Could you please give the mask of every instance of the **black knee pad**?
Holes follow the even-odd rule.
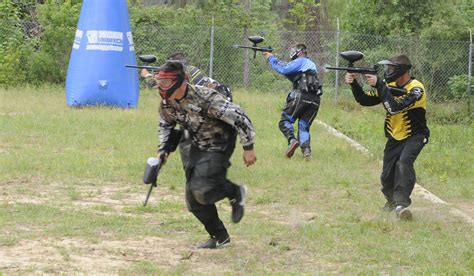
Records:
[[[192,195],[192,196],[198,203],[203,205],[216,203],[214,202],[216,201],[213,197],[213,192],[214,186],[211,179],[209,178],[200,177],[196,178],[193,178],[189,184],[190,184],[190,191]]]
[[[396,161],[396,168],[399,172],[399,173],[403,174],[411,172],[413,167],[413,163],[409,160],[403,159]]]
[[[206,193],[202,191],[192,191],[193,196],[195,200],[199,203],[203,205],[210,204],[207,200]]]

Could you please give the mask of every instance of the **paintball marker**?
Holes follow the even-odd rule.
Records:
[[[156,62],[157,58],[153,55],[139,55],[139,60],[143,62],[145,65],[138,66],[136,65],[126,65],[125,67],[131,68],[135,68],[146,69],[151,72],[154,72],[159,71],[160,67],[152,66],[147,65]]]
[[[257,51],[266,52],[272,52],[273,50],[270,46],[266,47],[257,47],[257,44],[263,42],[264,40],[264,38],[260,36],[250,36],[249,35],[248,40],[252,42],[253,46],[234,45],[231,47],[235,48],[239,48],[250,49],[254,51],[254,58],[256,58],[256,53]]]
[[[361,60],[364,56],[363,52],[355,51],[345,51],[339,55],[348,62],[348,67],[332,67],[326,66],[325,69],[336,70],[344,70],[350,73],[357,73],[364,74],[377,75],[378,67],[378,63],[372,67],[354,67],[354,62]],[[405,89],[388,86],[388,90],[395,96],[402,96],[408,93]]]
[[[347,61],[348,61],[348,66],[346,67],[331,67],[327,66],[325,67],[326,69],[335,70],[344,70],[350,73],[357,73],[366,74],[377,75],[378,65],[374,65],[374,67],[354,67],[354,62],[361,60],[364,56],[365,55],[361,52],[357,51],[346,51],[341,53],[340,52],[340,56]]]
[[[144,206],[146,206],[152,191],[153,187],[157,187],[157,177],[162,166],[164,162],[164,156],[163,154],[159,156],[161,157],[160,158],[156,158],[152,157],[148,158],[143,178],[143,182],[146,184],[150,184],[150,187],[146,196],[146,198],[144,202]]]

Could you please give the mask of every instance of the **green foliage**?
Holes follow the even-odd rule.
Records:
[[[183,23],[185,22],[190,25],[196,25],[204,24],[204,19],[197,9],[192,7],[188,7],[184,9],[176,9],[172,7],[166,6],[152,6],[148,7],[136,6],[132,6],[129,8],[130,18],[131,24],[133,29],[138,26],[143,25],[155,28],[161,28],[169,26],[178,25],[184,25]]]
[[[288,18],[284,20],[284,25],[292,29],[300,31],[309,31],[320,23],[318,20],[318,8],[322,5],[316,2],[318,1],[308,0],[289,0],[291,7],[288,12],[289,16]]]
[[[144,5],[158,1],[129,0],[130,17],[137,54],[153,53],[162,61],[171,53],[177,50],[186,52],[191,62],[205,71],[209,71],[210,27],[213,21],[216,28],[214,47],[214,78],[234,86],[243,86],[244,51],[228,50],[231,44],[247,44],[246,35],[259,34],[266,37],[265,45],[272,45],[278,55],[294,41],[308,41],[307,47],[318,53],[336,48],[332,42],[326,47],[323,35],[300,31],[320,29],[322,25],[320,18],[333,22],[329,17],[341,15],[344,31],[352,32],[350,36],[341,35],[341,49],[362,50],[366,55],[365,61],[370,64],[395,53],[407,50],[415,65],[414,74],[430,87],[430,93],[442,99],[445,92],[449,90],[446,84],[449,77],[458,72],[449,72],[450,68],[456,68],[466,60],[465,50],[448,46],[438,49],[425,42],[413,46],[412,38],[402,39],[398,38],[385,40],[384,36],[399,37],[416,35],[428,39],[466,39],[467,27],[473,25],[474,6],[445,3],[441,0],[429,1],[394,0],[374,1],[322,1],[300,0],[279,1],[269,0],[256,1],[216,0],[174,1],[159,5]],[[48,0],[41,4],[26,4],[22,1],[4,1],[0,3],[0,84],[12,86],[21,83],[62,83],[65,79],[70,51],[81,4],[80,0]],[[250,64],[251,84],[255,87],[263,87],[263,81],[273,78],[261,74],[269,66],[260,60],[252,60]],[[25,21],[41,27],[33,36],[27,32]],[[285,22],[278,22],[278,14],[286,8],[288,12],[283,17]],[[278,85],[272,81],[268,88],[273,91]],[[373,42],[375,35],[385,41]],[[354,32],[366,34],[358,37],[353,36]],[[327,80],[333,81],[331,74]]]
[[[459,100],[467,98],[468,76],[466,75],[457,75],[449,78],[448,84],[450,93],[450,98],[455,100]]]
[[[424,26],[420,31],[421,38],[435,40],[450,40],[454,41],[456,40],[465,41],[469,40],[469,34],[468,30],[474,26],[474,5],[454,6],[450,3],[434,1],[432,4],[434,12],[432,17],[426,18]]]
[[[132,26],[136,27],[141,24],[157,27],[176,27],[186,25],[197,27],[210,27],[213,21],[216,26],[223,26],[227,28],[247,28],[267,26],[276,17],[270,11],[270,4],[264,1],[252,4],[250,11],[246,11],[245,7],[241,5],[223,1],[211,1],[195,5],[187,5],[182,8],[166,5],[145,6],[137,5],[131,5],[129,8]]]
[[[10,1],[2,1],[0,4],[0,13],[1,17],[0,32],[0,40],[2,44],[14,34],[18,33],[20,26],[19,27],[20,12],[18,8]]]
[[[195,6],[191,5],[179,9],[166,5],[161,5],[148,7],[134,6],[130,7],[131,22],[137,54],[155,54],[160,62],[164,61],[171,53],[178,51],[186,53],[189,63],[208,73],[211,25],[213,20],[215,25],[214,46],[214,60],[213,77],[223,83],[233,86],[242,86],[243,80],[242,75],[235,72],[242,72],[244,67],[244,56],[245,50],[234,50],[229,47],[233,44],[248,44],[247,35],[258,34],[265,36],[265,44],[274,46],[279,39],[276,34],[271,34],[271,30],[276,30],[275,26],[267,26],[263,20],[270,17],[269,5],[265,3],[252,3],[252,12],[245,12],[244,6],[224,2],[212,7],[204,6],[207,12],[200,10]],[[250,61],[250,74],[257,77],[252,78],[252,84],[262,84],[258,80],[260,73],[268,66],[259,59]],[[266,33],[262,33],[262,26],[265,26]]]
[[[387,58],[399,53],[407,54],[410,58],[414,67],[411,74],[421,80],[429,90],[431,99],[438,101],[453,100],[458,100],[461,94],[457,92],[453,93],[449,83],[449,77],[456,73],[455,69],[465,65],[467,61],[466,48],[470,47],[467,42],[465,47],[453,42],[433,40],[468,40],[468,28],[474,24],[474,17],[468,17],[474,12],[474,6],[437,0],[433,1],[424,0],[420,1],[402,0],[387,0],[383,1],[351,1],[348,6],[343,24],[343,29],[347,34],[347,39],[342,41],[342,49],[349,49],[346,45],[350,45],[352,49],[362,50],[369,57]],[[414,36],[421,38],[421,40],[413,40]],[[365,35],[353,35],[359,33]]]
[[[26,53],[29,53],[31,49],[31,45],[22,43],[25,38],[22,31],[21,20],[21,11],[19,7],[10,1],[2,1],[0,4],[0,13],[1,17],[0,22],[0,85],[10,86],[25,82],[28,71],[27,58],[30,56]]]
[[[435,0],[436,1],[426,0],[415,1],[409,0],[385,0],[383,1],[350,1],[347,5],[343,22],[343,30],[351,32],[385,36],[405,36],[420,35],[425,39],[448,40],[468,40],[468,28],[474,24],[474,17],[470,16],[474,13],[474,5],[455,5],[449,1]]]
[[[45,82],[52,83],[61,83],[65,81],[69,58],[78,18],[80,10],[80,4],[72,4],[69,0],[61,4],[47,4],[39,6],[38,12],[39,16],[39,21],[44,30],[41,36],[39,47],[41,51],[37,52],[32,61],[32,69],[30,77],[33,83],[41,83]]]
[[[24,82],[33,83],[62,83],[65,79],[71,47],[79,13],[80,4],[74,4],[70,1],[51,1],[37,7],[37,18],[28,18],[28,21],[22,21],[21,17],[26,17],[21,6],[14,5],[9,1],[3,1],[0,5],[0,13],[7,16],[2,17],[0,24],[0,35],[1,39],[0,50],[0,84],[6,86],[17,85]],[[25,23],[36,24],[41,27],[41,31],[33,37],[27,37],[23,29],[30,27]]]

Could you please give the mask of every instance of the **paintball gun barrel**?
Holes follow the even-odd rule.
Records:
[[[153,55],[139,55],[139,60],[145,64],[146,65],[127,65],[124,67],[131,68],[135,68],[146,69],[149,71],[154,72],[159,71],[160,67],[152,66],[147,65],[156,62],[157,58]]]
[[[253,45],[252,46],[234,45],[231,47],[236,48],[250,49],[254,51],[254,58],[256,58],[256,53],[257,51],[264,52],[272,52],[273,50],[270,46],[266,47],[257,47],[257,43],[258,44],[264,41],[264,38],[260,36],[250,36],[249,35],[248,40],[252,42]]]
[[[378,65],[374,65],[374,67],[354,67],[354,62],[361,60],[364,56],[365,55],[361,52],[357,51],[347,51],[340,53],[340,56],[347,61],[348,61],[348,66],[346,67],[332,67],[328,66],[324,67],[327,69],[334,70],[344,70],[350,73],[356,73],[367,74],[376,75],[378,70]]]

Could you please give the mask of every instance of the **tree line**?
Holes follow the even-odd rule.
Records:
[[[335,31],[339,20],[341,31],[380,36],[436,40],[469,41],[469,28],[474,25],[474,6],[470,1],[440,0],[271,0],[252,1],[248,0],[129,0],[129,10],[132,27],[145,26],[181,27],[184,25],[196,28],[214,25],[219,27],[258,30],[277,30],[311,32]],[[0,84],[10,86],[26,83],[64,83],[69,57],[82,1],[76,0],[47,0],[27,1],[13,0],[0,2]]]

